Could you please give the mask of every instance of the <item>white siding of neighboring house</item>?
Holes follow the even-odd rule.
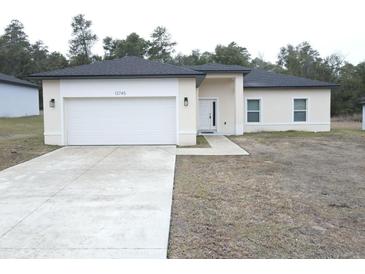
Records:
[[[273,131],[285,131],[289,130],[308,131],[312,131],[316,132],[321,131],[330,131],[330,89],[274,89],[244,88],[244,114],[245,118],[244,123],[244,132]],[[247,118],[246,103],[247,99],[261,99],[261,118],[259,123],[248,123]],[[293,98],[307,98],[307,122],[293,122]]]
[[[19,117],[24,116],[39,115],[39,104],[38,89],[30,87],[9,84],[0,82],[0,117]]]

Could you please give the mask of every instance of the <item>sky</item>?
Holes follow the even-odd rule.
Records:
[[[132,1],[114,0],[72,0],[53,1],[39,0],[26,1],[16,0],[2,2],[0,12],[0,34],[12,19],[19,19],[23,24],[31,42],[42,40],[48,47],[50,51],[58,51],[66,55],[68,48],[68,42],[71,37],[71,23],[72,17],[80,13],[85,14],[86,18],[92,21],[92,29],[99,39],[92,50],[96,54],[103,55],[102,41],[105,36],[122,39],[131,32],[135,32],[147,39],[155,27],[161,25],[166,27],[172,36],[173,40],[177,42],[176,53],[189,54],[194,48],[203,51],[213,51],[217,44],[226,45],[233,41],[247,48],[254,58],[258,56],[275,63],[280,48],[288,44],[296,45],[303,41],[307,41],[325,57],[333,53],[342,55],[346,60],[354,64],[365,61],[365,21],[364,17],[365,1],[347,0],[343,1],[309,0],[304,1],[288,0],[219,0],[182,0],[178,1],[170,0],[136,0]]]

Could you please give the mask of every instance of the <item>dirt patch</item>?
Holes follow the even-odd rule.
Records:
[[[52,146],[44,145],[43,136],[43,121],[42,116],[35,116],[31,117],[11,118],[0,118],[0,170],[4,169],[17,164],[31,159],[46,153],[58,148],[57,146]]]
[[[365,179],[365,132],[348,129],[339,129],[329,133],[307,133],[295,132],[247,134],[230,139],[248,151],[251,156],[177,156],[171,230],[170,235],[169,258],[365,258]]]

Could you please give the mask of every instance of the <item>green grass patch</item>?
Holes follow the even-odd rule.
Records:
[[[28,116],[30,117],[8,118],[0,118],[0,136],[9,136],[15,134],[30,134],[43,135],[43,116]]]
[[[34,158],[58,148],[58,146],[44,145],[43,126],[43,116],[29,116],[31,117],[7,118],[0,118],[0,170]]]

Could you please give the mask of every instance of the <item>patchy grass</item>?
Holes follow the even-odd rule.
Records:
[[[335,121],[337,122],[332,122],[331,125],[332,129],[336,129],[334,130],[341,129],[347,129],[360,130],[361,128],[361,122],[357,121]]]
[[[331,120],[332,124],[334,122],[361,122],[362,118],[362,113],[360,112],[361,113],[357,113],[350,115],[341,115],[332,117]]]
[[[58,148],[57,146],[52,146],[44,145],[43,136],[43,116],[34,116],[30,117],[12,118],[0,118],[0,171],[6,168],[28,160]]]
[[[209,148],[210,146],[205,137],[200,135],[199,134],[196,138],[196,140],[197,144],[194,146],[178,146],[176,147],[187,148]]]
[[[305,138],[332,137],[336,137],[340,138],[342,137],[346,138],[357,137],[365,137],[365,131],[356,128],[350,127],[348,124],[348,127],[338,127],[331,130],[331,132],[315,132],[295,131],[273,132],[246,133],[244,137],[248,137],[269,138],[298,138],[302,137]]]
[[[328,133],[288,132],[260,133],[231,137],[234,142],[250,152],[250,156],[177,156],[169,250],[168,254],[170,258],[365,258],[365,179],[365,132],[350,128],[338,128]]]
[[[197,137],[197,143],[196,147],[207,148],[205,147],[210,147],[210,146],[205,137],[200,135],[198,136]]]

